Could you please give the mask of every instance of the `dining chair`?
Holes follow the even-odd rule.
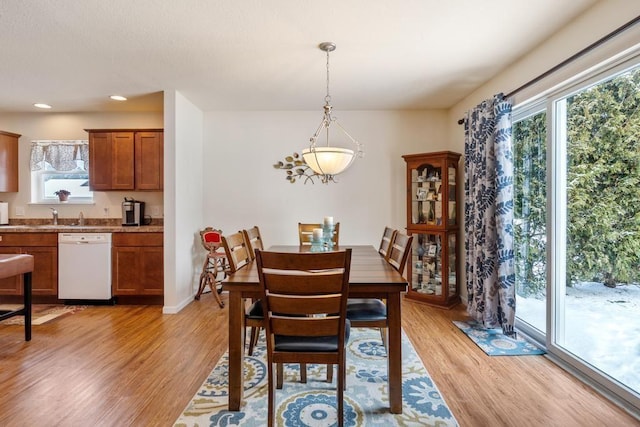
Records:
[[[275,395],[277,383],[283,376],[282,367],[283,363],[314,363],[338,365],[337,386],[337,410],[338,426],[343,426],[344,396],[346,369],[346,344],[348,340],[350,327],[346,315],[346,304],[348,296],[351,253],[351,248],[342,251],[311,253],[273,252],[257,250],[256,255],[257,268],[265,313],[265,326],[267,341],[268,404],[268,426],[274,426],[275,408]],[[276,379],[273,370],[273,364],[277,365]]]
[[[347,318],[350,320],[352,327],[362,327],[379,328],[383,344],[387,349],[387,306],[383,300],[375,298],[350,298],[347,304]],[[410,249],[413,237],[396,230],[390,243],[388,252],[385,260],[403,276],[404,270]]]
[[[252,304],[245,316],[245,323],[246,327],[250,327],[250,338],[248,354],[251,356],[258,340],[261,329],[264,321],[262,306],[259,299],[252,300]],[[250,258],[253,260],[255,257],[255,249],[264,250],[264,245],[258,225],[251,228],[242,230],[243,237],[248,250]]]
[[[211,291],[220,307],[224,307],[224,303],[219,296],[218,287],[220,283],[218,279],[219,274],[223,273],[226,278],[227,264],[226,255],[222,247],[222,231],[211,227],[207,227],[200,231],[201,242],[203,247],[207,252],[200,277],[198,291],[194,298],[195,300],[199,300],[206,287],[209,286]]]
[[[298,223],[299,239],[299,245],[311,245],[312,238],[314,229],[323,227],[323,224],[319,223]],[[339,242],[339,237],[340,223],[336,222],[334,225],[334,230],[333,234],[332,239],[334,246],[338,246]]]
[[[403,276],[413,238],[413,237],[399,231],[396,231],[390,246],[387,261]]]
[[[258,225],[253,227],[249,229],[242,230],[243,235],[252,260],[255,258],[255,249],[264,250],[264,245]]]
[[[388,226],[384,229],[383,233],[378,251],[383,257],[387,258],[390,246],[396,231]]]
[[[228,261],[228,273],[231,274],[244,267],[252,261],[251,253],[244,237],[243,232],[239,231],[230,235],[222,236],[222,242]],[[262,303],[258,300],[252,302],[248,309],[245,310],[245,327],[250,329],[250,335],[248,355],[252,356],[260,329],[263,325],[264,319]]]

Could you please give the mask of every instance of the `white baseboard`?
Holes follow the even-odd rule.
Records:
[[[189,304],[194,301],[194,296],[190,296],[175,306],[163,306],[163,311],[162,309],[163,314],[176,314],[186,307]]]

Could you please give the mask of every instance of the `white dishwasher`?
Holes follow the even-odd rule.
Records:
[[[58,233],[58,299],[65,300],[112,301],[111,282],[111,233]]]

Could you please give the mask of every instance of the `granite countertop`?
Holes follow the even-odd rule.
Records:
[[[120,219],[108,219],[104,220],[100,219],[86,219],[84,226],[77,225],[77,220],[61,219],[58,225],[51,224],[51,220],[46,221],[42,219],[27,219],[19,221],[12,221],[7,225],[0,225],[0,233],[20,233],[43,232],[81,232],[85,233],[89,232],[102,233],[124,232],[129,233],[142,233],[163,232],[164,227],[162,221],[153,221],[151,225],[133,226],[122,226]]]
[[[125,232],[140,233],[163,232],[163,226],[156,226],[152,225],[146,226],[111,226],[87,225],[83,226],[71,225],[2,225],[0,228],[0,233],[19,233],[42,232],[81,232],[85,233],[89,232],[102,233]]]

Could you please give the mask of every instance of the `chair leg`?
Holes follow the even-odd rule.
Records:
[[[386,328],[380,328],[381,339],[384,347],[388,352],[388,340],[387,333],[388,329]]]
[[[307,364],[305,363],[300,363],[300,377],[301,383],[307,383]]]
[[[251,327],[251,333],[248,354],[250,356],[252,356],[255,346],[259,338],[260,328],[258,327]]]
[[[328,383],[332,383],[333,379],[333,364],[327,364],[327,381]]]
[[[216,278],[213,272],[208,272],[207,275],[208,275],[209,285],[211,289],[212,294],[214,295],[217,301],[220,308],[224,308],[224,303],[221,299],[220,296],[217,291],[217,283]]]
[[[343,426],[344,400],[344,391],[346,387],[346,369],[345,358],[341,361],[343,362],[338,365],[337,394],[337,414],[338,426],[341,427]]]
[[[281,363],[277,363],[276,366],[277,377],[276,386],[277,389],[282,389],[283,385],[283,364]]]
[[[273,371],[273,363],[268,362],[268,427],[273,427],[274,423],[275,413],[275,395]],[[281,372],[281,364],[278,364],[278,371]]]

